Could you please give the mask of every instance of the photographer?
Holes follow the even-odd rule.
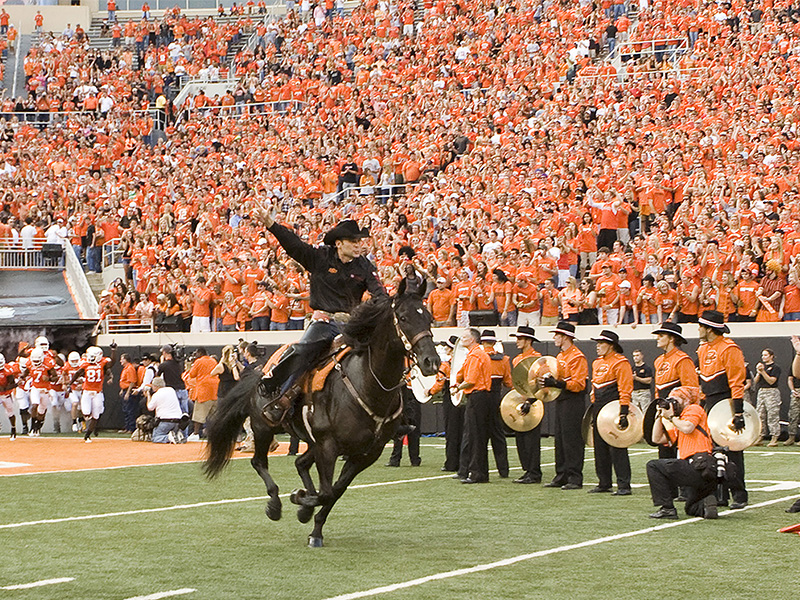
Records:
[[[647,473],[654,504],[661,508],[648,516],[657,519],[677,519],[678,515],[673,503],[672,490],[676,487],[684,487],[686,494],[685,511],[687,515],[713,519],[718,517],[715,492],[718,484],[723,480],[735,491],[737,479],[735,475],[736,466],[729,462],[722,452],[712,454],[712,443],[708,431],[707,414],[699,404],[699,388],[685,386],[674,389],[666,400],[659,400],[657,416],[653,429],[652,438],[655,443],[664,444],[677,442],[678,458],[667,458],[648,461]]]
[[[183,413],[177,396],[174,389],[165,385],[164,379],[160,376],[154,378],[151,384],[152,392],[147,402],[147,408],[155,413],[157,424],[153,431],[152,438],[152,443],[167,443],[176,444],[185,442],[186,438],[180,433],[180,423]]]

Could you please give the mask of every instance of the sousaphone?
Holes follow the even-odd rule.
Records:
[[[761,423],[755,408],[747,402],[744,403],[744,410],[743,414],[745,422],[745,428],[737,433],[732,429],[732,421],[734,416],[729,400],[722,400],[713,406],[708,414],[708,420],[709,432],[714,442],[719,445],[728,447],[731,451],[741,451],[751,446],[761,438]]]
[[[454,348],[452,354],[450,380],[450,386],[452,387],[457,385],[457,375],[463,366],[467,356],[468,352],[467,348],[463,346],[459,339]],[[451,393],[451,401],[454,406],[459,406],[462,402],[465,395],[463,391],[460,391],[455,393]]]
[[[515,390],[511,390],[505,396],[501,402],[500,407],[500,413],[503,420],[512,430],[522,432],[530,431],[540,424],[544,413],[544,407],[542,402],[535,400],[531,402],[530,409],[527,414],[523,414],[520,407],[529,399]]]
[[[424,376],[418,366],[414,364],[409,373],[409,377],[408,378],[411,389],[417,401],[423,404],[428,402],[431,398],[431,396],[428,392],[436,382],[437,377],[436,375]]]
[[[541,356],[534,361],[530,368],[528,382],[534,393],[532,397],[546,403],[555,400],[561,393],[561,389],[556,387],[541,387],[538,382],[539,378],[551,373],[554,377],[558,377],[558,367],[557,358],[550,356]]]
[[[614,401],[606,404],[598,412],[595,425],[601,438],[611,446],[619,448],[627,448],[641,440],[643,436],[643,428],[644,416],[641,410],[634,404],[629,405],[628,422],[628,427],[622,430],[619,426],[620,401]]]

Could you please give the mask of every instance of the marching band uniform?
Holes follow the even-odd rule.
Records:
[[[515,436],[518,456],[524,473],[520,478],[514,480],[514,483],[540,483],[542,478],[541,463],[541,434],[540,423],[535,428],[524,432],[515,432]],[[523,360],[530,357],[537,358],[542,355],[530,346],[529,346],[511,360],[514,368]],[[537,342],[534,329],[526,326],[520,326],[512,336],[521,339],[528,339],[532,342]]]
[[[463,404],[456,406],[452,403],[449,386],[452,357],[441,362],[436,381],[430,391],[431,396],[442,391],[442,400],[445,429],[445,462],[441,470],[449,472],[457,472],[459,468],[459,459],[463,430],[465,408]],[[452,351],[458,339],[456,335],[451,337],[445,344]]]
[[[566,350],[562,349],[557,356],[558,374],[547,384],[562,388],[561,394],[555,402],[555,478],[544,487],[560,487],[564,489],[578,489],[582,487],[585,444],[581,432],[582,420],[586,405],[586,396],[588,377],[588,362],[584,355],[573,342]],[[575,337],[575,325],[566,321],[561,321],[551,333],[564,335],[573,341]]]
[[[703,408],[708,412],[721,400],[730,400],[735,415],[734,423],[741,419],[740,426],[745,426],[742,418],[744,387],[746,376],[746,369],[743,353],[734,341],[723,336],[730,331],[724,323],[721,313],[714,311],[705,311],[698,321],[701,328],[701,340],[705,330],[712,332],[711,339],[700,345],[697,350],[700,375],[700,384],[703,400]],[[744,453],[740,451],[726,451],[728,458],[736,466],[737,486],[730,488],[733,501],[730,508],[743,508],[748,503],[748,496],[744,482]],[[726,487],[720,500],[723,505],[727,502],[728,488]]]
[[[593,404],[594,442],[595,469],[599,480],[598,486],[592,489],[589,493],[610,492],[612,488],[612,465],[617,477],[617,490],[613,495],[631,495],[631,469],[627,448],[617,448],[610,445],[601,437],[596,426],[597,415],[606,404],[616,400],[620,401],[620,418],[627,418],[633,386],[632,369],[619,344],[618,334],[604,329],[594,341],[610,344],[612,348],[607,354],[596,359],[592,366],[592,384],[591,399]]]
[[[511,377],[511,369],[509,357],[500,352],[495,352],[494,345],[497,340],[493,330],[484,330],[481,337],[481,341],[491,361],[490,365],[492,382],[491,389],[491,396],[494,406],[493,417],[490,429],[490,437],[492,449],[500,478],[507,478],[509,474],[508,452],[504,426],[499,410],[502,399],[502,388],[504,384],[508,388],[514,387]]]
[[[461,480],[465,483],[484,483],[489,481],[488,454],[488,444],[491,426],[495,409],[491,396],[491,360],[477,339],[470,348],[464,363],[458,373],[457,384],[473,384],[468,390],[467,405],[465,415],[465,434],[462,443],[461,463],[459,473],[463,472],[468,453],[469,476]]]

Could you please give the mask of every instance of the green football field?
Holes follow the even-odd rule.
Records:
[[[493,476],[491,484],[464,486],[442,472],[443,440],[424,439],[422,467],[385,468],[388,450],[376,465],[362,473],[335,508],[325,529],[325,548],[310,549],[305,546],[312,524],[299,524],[287,496],[299,483],[291,457],[272,457],[269,463],[284,496],[284,519],[271,523],[264,514],[265,488],[247,460],[235,460],[217,481],[204,480],[198,463],[8,477],[0,477],[0,600],[167,598],[214,599],[326,600],[332,598],[424,599],[615,598],[787,598],[795,595],[800,536],[776,533],[776,529],[800,522],[800,515],[783,512],[800,493],[800,451],[793,448],[754,448],[746,452],[747,478],[752,503],[745,511],[722,512],[719,520],[654,521],[647,516],[653,509],[646,483],[645,464],[656,452],[641,444],[630,449],[635,485],[633,497],[586,495],[586,490],[569,492],[535,485],[522,486]],[[543,468],[546,480],[553,475],[552,439],[543,439]],[[596,483],[590,450],[584,471],[587,485]],[[26,589],[18,585],[49,580],[53,582]]]

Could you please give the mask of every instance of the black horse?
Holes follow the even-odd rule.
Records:
[[[323,388],[304,401],[302,410],[296,410],[285,427],[308,443],[308,450],[296,459],[295,465],[305,488],[292,493],[290,501],[299,505],[297,516],[302,523],[309,522],[318,506],[314,528],[309,538],[309,547],[321,547],[323,543],[322,529],[333,506],[358,474],[377,460],[399,426],[402,412],[401,388],[409,359],[416,362],[424,375],[435,375],[440,364],[430,328],[432,319],[419,295],[405,292],[402,285],[396,296],[371,299],[355,309],[343,332],[345,342],[353,348],[330,373]],[[263,418],[262,412],[267,400],[258,393],[261,372],[254,372],[245,377],[219,404],[207,428],[207,458],[203,469],[209,478],[218,475],[229,460],[243,422],[249,415],[255,439],[255,451],[251,464],[265,482],[269,496],[265,514],[272,520],[280,520],[282,508],[278,487],[268,471],[268,449],[278,429],[270,427]],[[338,479],[334,484],[334,473],[339,455],[346,458]],[[310,471],[315,463],[319,477],[319,491],[315,487]]]

